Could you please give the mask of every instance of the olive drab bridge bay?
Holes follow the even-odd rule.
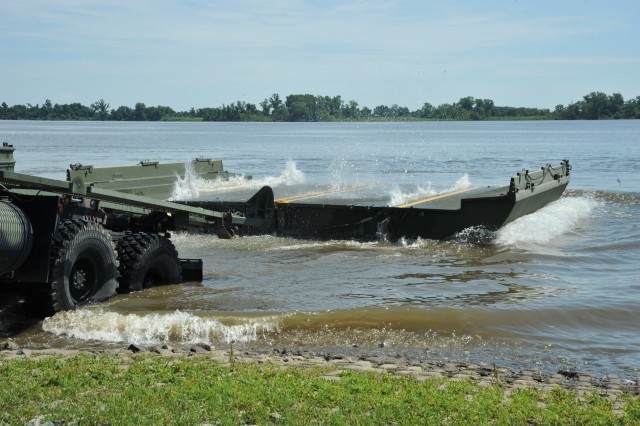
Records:
[[[172,231],[204,232],[222,238],[261,234],[319,239],[396,240],[402,238],[447,239],[468,228],[477,227],[494,230],[520,217],[531,213],[560,198],[569,182],[571,167],[568,160],[533,171],[524,170],[511,177],[509,185],[494,187],[471,187],[391,206],[368,197],[337,199],[339,193],[363,191],[364,187],[320,188],[294,193],[299,188],[277,188],[279,192],[277,199],[272,188],[266,185],[254,193],[225,193],[225,199],[183,201],[167,201],[177,178],[183,179],[188,172],[206,180],[227,179],[235,175],[223,170],[222,161],[199,157],[188,163],[161,164],[153,161],[142,161],[136,165],[117,167],[97,167],[78,163],[70,165],[65,180],[49,179],[15,172],[14,147],[5,141],[0,148],[0,292],[10,291],[19,295],[24,310],[28,315],[43,316],[106,300],[118,293],[139,291],[152,286],[203,280],[203,265],[200,259],[181,259],[170,238]]]

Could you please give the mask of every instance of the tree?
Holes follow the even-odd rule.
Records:
[[[624,105],[624,99],[620,93],[614,93],[608,97],[608,101],[607,112],[610,117],[615,118],[621,118]]]
[[[373,116],[379,118],[383,118],[390,117],[390,109],[388,106],[384,105],[378,105],[380,106],[376,106],[373,110]]]
[[[636,119],[640,118],[640,96],[638,96],[634,99],[631,99],[624,104],[622,114],[623,118],[632,119]]]
[[[268,116],[270,113],[271,109],[271,105],[269,101],[269,99],[265,99],[260,103],[260,107],[261,105],[263,115]]]
[[[559,117],[561,117],[564,112],[565,108],[564,105],[560,104],[556,105],[556,106],[554,110],[554,114]]]
[[[394,118],[398,118],[407,117],[410,115],[410,110],[406,107],[401,107],[397,104],[393,104],[389,109],[389,115]]]
[[[101,99],[98,101],[94,102],[91,106],[91,108],[96,116],[99,120],[106,120],[107,118],[110,105],[103,100],[105,99]]]
[[[141,102],[137,102],[135,106],[133,114],[133,120],[138,121],[144,121],[147,119],[146,112],[146,105]]]
[[[359,115],[360,112],[358,108],[358,103],[354,100],[350,100],[348,104],[344,106],[343,111],[343,116],[346,118],[355,119],[359,118],[360,114]]]
[[[433,115],[434,118],[445,120],[451,120],[459,118],[459,114],[458,107],[454,104],[449,104],[445,103],[440,105],[434,110]]]
[[[245,113],[249,116],[251,116],[257,113],[258,112],[257,107],[255,104],[251,103],[246,103],[245,106]]]
[[[273,94],[269,100],[271,107],[274,111],[279,110],[282,106],[282,100],[281,100],[279,95],[277,94]]]
[[[425,118],[430,118],[432,117],[434,110],[434,106],[427,102],[426,101],[423,105],[417,112],[418,117]]]
[[[42,108],[42,118],[46,119],[47,120],[52,118],[53,108],[52,102],[48,99],[47,99],[43,105]]]
[[[109,119],[116,121],[130,121],[134,120],[134,110],[129,107],[125,106],[121,106],[114,110],[111,111]]]
[[[380,119],[402,119],[408,117],[449,120],[481,120],[493,117],[559,119],[597,119],[640,118],[640,95],[626,102],[620,93],[606,94],[602,92],[591,92],[578,101],[565,106],[561,104],[556,105],[554,110],[524,107],[496,106],[492,99],[479,99],[469,96],[460,98],[458,102],[451,104],[445,103],[435,107],[426,101],[419,109],[412,111],[398,104],[377,106],[372,110],[367,107],[360,108],[356,100],[344,102],[340,96],[327,96],[304,94],[290,94],[284,102],[277,93],[259,103],[260,110],[255,104],[239,101],[227,105],[177,112],[167,106],[148,107],[142,102],[137,103],[134,109],[124,106],[112,110],[103,98],[87,107],[79,103],[65,104],[53,104],[48,98],[41,106],[32,104],[8,106],[6,102],[0,102],[0,119],[51,120],[74,120],[155,121],[170,118],[200,118],[206,121],[319,121]]]
[[[147,107],[149,108],[145,108],[144,114],[145,118],[145,120],[152,121],[160,121],[162,117],[161,109],[157,107]]]
[[[460,99],[457,104],[459,107],[465,110],[470,111],[472,110],[475,102],[474,98],[470,96],[468,96]]]
[[[606,115],[607,111],[608,102],[608,98],[606,94],[602,92],[592,92],[589,94],[584,96],[584,118],[589,119],[598,119],[598,118]]]
[[[289,114],[289,121],[317,121],[317,104],[315,96],[308,94],[302,95],[289,95],[286,99],[285,104]]]
[[[197,115],[203,119],[203,121],[220,121],[222,120],[222,116],[221,109],[219,108],[202,108],[197,111]]]
[[[494,112],[494,104],[493,100],[489,99],[475,99],[475,105],[473,109],[479,116],[486,117],[492,116]]]
[[[340,96],[335,96],[331,98],[327,97],[326,96],[327,100],[328,114],[336,118],[340,118],[342,112],[343,106],[343,102]],[[356,105],[357,108],[357,102]]]

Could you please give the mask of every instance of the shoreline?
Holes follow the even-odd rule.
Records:
[[[623,394],[640,397],[640,377],[633,380],[624,380],[610,374],[599,379],[588,374],[569,370],[559,370],[555,373],[543,372],[536,368],[519,370],[484,362],[478,363],[450,360],[426,360],[418,361],[379,355],[346,355],[330,352],[322,353],[301,349],[288,349],[267,351],[253,350],[216,349],[206,344],[198,344],[183,348],[175,348],[168,345],[146,347],[134,344],[122,348],[98,350],[74,349],[33,349],[21,348],[9,338],[0,342],[0,363],[23,358],[39,359],[55,356],[66,358],[87,355],[104,355],[114,359],[120,358],[123,363],[134,356],[183,357],[205,357],[228,367],[234,363],[272,364],[284,368],[309,368],[332,367],[336,369],[324,376],[326,380],[340,382],[339,372],[350,371],[412,377],[416,380],[441,379],[445,381],[467,380],[481,387],[502,386],[508,394],[516,389],[533,389],[548,393],[558,386],[582,395],[594,392],[600,395],[614,400]]]

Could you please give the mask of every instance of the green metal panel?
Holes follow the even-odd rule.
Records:
[[[80,185],[81,181],[68,182],[5,171],[0,171],[0,181],[18,190],[31,189],[61,194],[70,194],[90,197],[98,200],[110,202],[114,208],[129,212],[131,207],[146,209],[150,211],[179,212],[202,217],[207,220],[217,220],[226,219],[233,225],[260,226],[264,223],[263,219],[246,218],[241,216],[201,208],[139,195],[128,194],[123,192],[92,186]]]
[[[13,153],[15,149],[11,144],[10,146],[7,142],[3,142],[2,146],[0,148],[0,170],[9,171],[13,171],[14,169],[15,161],[13,157]]]
[[[562,185],[566,186],[569,183],[571,167],[568,160],[563,160],[559,165],[555,166],[547,165],[535,171],[526,170],[511,178],[509,189],[509,193],[514,199],[519,200]]]
[[[203,158],[198,158],[188,163],[170,163],[164,164],[154,161],[142,161],[135,165],[112,167],[95,167],[91,165],[72,164],[67,171],[67,180],[78,187],[87,186],[91,184],[96,187],[114,190],[131,194],[145,196],[162,199],[166,199],[170,197],[178,177],[184,179],[186,174],[207,180],[226,179],[235,175],[224,171],[222,161]]]

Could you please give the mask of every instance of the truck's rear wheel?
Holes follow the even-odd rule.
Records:
[[[30,293],[27,297],[27,305],[29,313],[49,315],[62,310],[70,310],[83,305],[106,300],[116,294],[118,271],[118,261],[110,233],[99,224],[85,220],[74,219],[61,221],[52,242],[48,285],[39,285],[37,289],[32,286]]]
[[[175,247],[168,238],[155,234],[141,232],[128,234],[123,237],[117,244],[117,250],[120,260],[120,267],[119,292],[124,293],[132,292],[159,285],[180,283],[181,273],[180,261]]]

